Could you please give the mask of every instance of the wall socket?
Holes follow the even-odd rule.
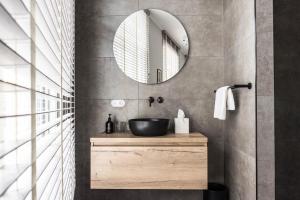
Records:
[[[113,107],[120,108],[125,106],[125,100],[111,100],[111,106]]]

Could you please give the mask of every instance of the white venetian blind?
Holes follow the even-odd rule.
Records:
[[[74,0],[0,0],[0,125],[0,200],[9,199],[14,200],[29,199],[73,199],[75,184],[74,137],[75,100],[74,93]]]

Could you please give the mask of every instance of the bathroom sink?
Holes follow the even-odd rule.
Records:
[[[137,119],[130,119],[129,122],[129,127],[133,134],[137,136],[145,136],[149,137],[154,136],[161,136],[167,134],[168,127],[169,123],[169,119],[155,118],[139,118]]]

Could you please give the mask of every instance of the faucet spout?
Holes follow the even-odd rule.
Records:
[[[153,104],[155,100],[154,101],[154,97],[150,96],[148,99],[149,105],[150,108],[152,106],[152,102]]]

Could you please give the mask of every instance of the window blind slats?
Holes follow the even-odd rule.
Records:
[[[37,160],[37,180],[39,180],[45,171],[46,169],[53,160],[60,158],[59,153],[60,153],[61,145],[59,144],[53,144],[47,149],[47,153],[45,153],[43,152]]]
[[[28,138],[18,139],[12,139],[14,138],[4,141],[6,142],[2,143],[0,150],[0,159],[1,159],[8,154],[13,152],[17,149],[21,147],[27,143],[32,141],[34,139],[40,136],[40,135],[47,134],[46,132],[54,131],[52,129],[59,125],[61,123],[57,122],[52,125],[48,127],[42,131],[38,132],[37,136],[34,138],[29,138],[29,136],[26,137]],[[26,130],[27,133],[28,131],[28,134],[26,134],[24,135],[29,135],[29,131],[30,130]],[[16,133],[20,135],[21,133],[18,132]],[[23,134],[25,133],[22,133]]]
[[[61,165],[61,160],[56,161],[58,162],[52,162],[52,165],[48,165],[47,169],[45,171],[43,176],[39,179],[37,185],[38,183],[39,188],[38,189],[38,196],[37,194],[38,199],[42,199],[41,198],[46,190],[47,186],[50,184],[51,184],[52,177],[56,171]]]
[[[60,60],[59,56],[55,54],[54,50],[52,49],[49,43],[46,39],[45,37],[39,28],[36,28],[36,34],[35,43],[36,45],[43,53],[47,57],[49,61],[52,65],[54,67],[58,70],[56,71],[60,71]]]
[[[53,94],[51,94],[47,93],[41,89],[37,90],[31,89],[25,86],[22,86],[22,84],[18,84],[12,83],[10,83],[15,81],[8,82],[6,81],[2,81],[0,78],[0,84],[1,88],[0,92],[7,92],[9,93],[17,91],[33,91],[39,94],[39,95],[43,95],[48,97],[50,98],[59,99],[61,99]]]
[[[53,7],[52,1],[50,0],[46,1],[42,0],[37,0],[37,3],[40,5],[44,5],[45,9],[47,9],[48,13],[49,15],[50,13],[51,18],[56,30],[57,30],[58,34],[59,36],[60,34],[61,28],[59,24],[60,18],[58,14],[57,15],[58,11],[57,10],[58,8]]]
[[[38,0],[34,1],[28,0],[0,0],[0,26],[1,30],[0,35],[0,156],[0,178],[6,179],[0,185],[0,199],[30,200],[35,199],[73,199],[75,184],[74,136],[75,112],[74,83],[75,79],[74,66],[74,0]]]
[[[16,52],[0,40],[0,80],[21,86],[27,87],[28,88],[30,87],[30,83],[27,79],[30,78],[28,74],[30,70],[30,63],[27,61]],[[55,88],[60,87],[59,84],[59,80],[55,80],[55,78],[49,78],[52,77],[59,77],[59,72],[56,70],[52,70],[51,65],[46,62],[46,64],[44,59],[45,59],[43,55],[39,54],[39,52],[37,49],[37,54],[38,58],[43,58],[42,59],[40,63],[40,59],[37,60],[37,64],[39,64],[39,66],[45,66],[42,68],[38,69],[36,68],[38,78],[45,79],[43,80],[47,79],[56,85]],[[48,74],[48,76],[42,72],[43,71]],[[26,78],[26,81],[24,83],[24,78]]]
[[[10,186],[14,184],[19,177],[29,168],[31,167],[31,163],[30,156],[31,153],[30,148],[31,143],[26,143],[28,144],[21,146],[23,147],[18,149],[13,153],[15,154],[9,154],[5,157],[0,160],[1,170],[1,175],[0,175],[2,182],[1,180],[0,187],[0,198],[6,194],[4,193],[8,190]],[[17,160],[15,162],[14,159],[15,156],[17,156]],[[23,157],[18,157],[21,156]]]
[[[60,45],[61,35],[60,37],[59,31],[56,27],[53,18],[52,19],[51,14],[45,2],[46,1],[37,1],[37,5],[41,13],[43,13],[44,20],[47,24],[52,34],[56,40],[58,46]]]
[[[62,187],[61,189],[62,182],[60,181],[56,190],[53,194],[55,194],[53,196],[51,195],[49,199],[55,200],[58,199],[63,199],[61,198],[62,194]]]
[[[4,143],[6,144],[1,144],[0,151],[1,152],[0,155],[0,159],[1,159],[8,154],[14,151],[18,148],[31,141],[31,139],[27,140],[19,140],[7,142]]]
[[[1,177],[2,182],[0,186],[0,198],[4,195],[6,191],[15,181],[20,176],[30,167],[30,164],[22,164],[17,165],[7,165],[5,166],[6,170],[5,173],[5,177]]]
[[[48,42],[49,47],[50,46],[54,53],[58,53],[60,52],[59,49],[60,48],[58,43],[58,38],[55,38],[54,35],[51,30],[49,25],[46,20],[44,15],[42,14],[39,6],[37,4],[36,8],[36,12],[35,21],[40,30],[44,37]],[[59,57],[59,55],[56,56]]]
[[[0,0],[0,2],[3,6],[4,4],[6,8],[12,15],[17,16],[27,15],[28,14],[28,10],[27,10],[26,6],[22,0]]]
[[[1,40],[0,41],[0,62],[1,68],[6,66],[29,65],[29,62],[26,60],[21,56],[14,50],[6,44]]]
[[[60,85],[60,70],[59,70],[50,62],[49,58],[47,58],[43,52],[41,52],[37,47],[36,50],[36,68],[42,72],[44,74],[50,78],[48,79],[54,80],[52,81]]]
[[[39,199],[47,199],[51,194],[53,188],[57,182],[59,177],[60,177],[61,173],[61,161],[59,161],[56,165],[52,172],[53,173],[50,173],[48,177],[49,181],[47,181],[40,195]]]
[[[48,195],[43,195],[42,198],[46,200],[48,200],[53,199],[50,197],[54,195],[52,194],[57,194],[53,191],[56,191],[57,187],[58,189],[60,184],[57,184],[58,182],[61,183],[61,168],[59,168],[58,171],[59,171],[56,178],[54,180],[54,184],[49,184],[48,188],[50,188],[48,192],[49,193],[45,193]]]
[[[37,138],[41,140],[39,141],[38,139],[37,153],[37,157],[38,157],[42,154],[46,152],[51,146],[52,145],[58,140],[60,135],[58,131],[55,132],[51,134],[47,134],[47,136],[42,139],[39,138]],[[49,141],[41,141],[42,140],[46,140],[46,139]]]
[[[0,3],[0,26],[6,27],[1,30],[0,39],[10,47],[16,52],[27,60],[31,59],[30,58],[30,31],[29,22],[30,16],[22,2],[23,1],[17,0],[13,0],[8,3],[7,0],[3,0]]]
[[[19,23],[17,23],[16,19],[12,17],[12,16],[7,9],[7,7],[2,4],[2,1],[0,4],[0,23],[1,27],[5,27],[5,29],[3,28],[0,33],[0,36],[2,40],[24,40],[29,39],[28,35],[26,33],[22,28]]]
[[[21,177],[18,178],[17,181],[12,184],[1,198],[1,200],[23,200],[25,199],[28,200],[32,198],[28,198],[29,193],[30,195],[31,189],[31,185],[28,180],[30,180],[31,174],[31,168],[28,168]]]

